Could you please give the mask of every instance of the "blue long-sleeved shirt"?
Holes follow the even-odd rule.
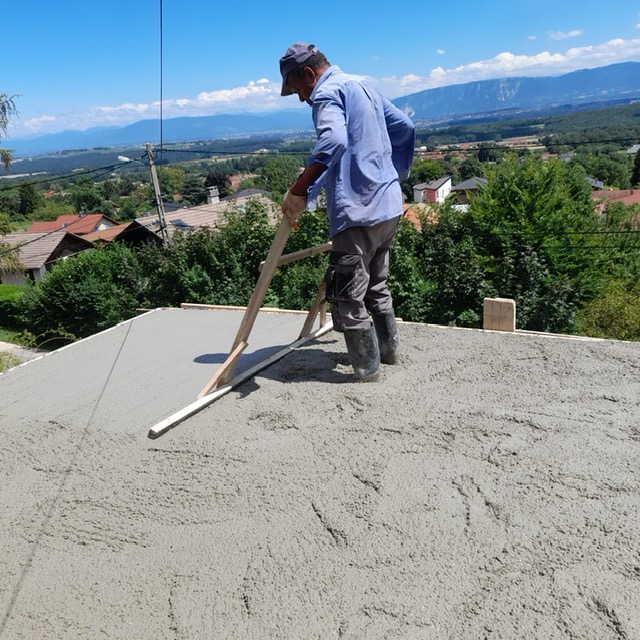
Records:
[[[357,76],[346,74],[336,65],[332,65],[320,77],[310,97],[317,141],[312,154],[308,157],[308,164],[319,162],[328,168],[309,189],[307,207],[313,211],[320,189],[325,188],[331,237],[351,226],[371,226],[402,215],[402,197],[400,180],[408,178],[415,146],[415,129],[411,120],[365,80]]]

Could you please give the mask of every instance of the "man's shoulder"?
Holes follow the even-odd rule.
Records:
[[[348,92],[354,90],[359,90],[364,86],[372,88],[365,77],[353,74],[346,73],[336,65],[332,65],[326,72],[326,77],[317,89],[315,98],[320,98],[332,95],[341,92]]]

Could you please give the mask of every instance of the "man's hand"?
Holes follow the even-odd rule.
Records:
[[[297,228],[296,221],[299,219],[306,208],[306,196],[295,195],[289,190],[285,195],[282,204],[282,213],[288,220],[291,225],[295,228]]]

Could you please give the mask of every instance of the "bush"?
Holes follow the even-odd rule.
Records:
[[[55,333],[67,342],[70,334],[79,339],[103,330],[134,316],[137,303],[138,285],[143,279],[139,273],[136,254],[131,248],[115,243],[106,248],[91,250],[60,262],[36,284],[25,289],[18,305],[18,315],[22,326],[34,334]]]
[[[600,297],[596,298],[579,311],[577,323],[578,333],[593,337],[623,340],[640,341],[640,284],[630,288],[620,281],[613,281]]]
[[[17,322],[18,304],[23,288],[22,286],[0,284],[0,326],[7,328],[15,327]]]

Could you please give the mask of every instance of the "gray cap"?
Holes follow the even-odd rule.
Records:
[[[289,47],[285,53],[280,59],[279,63],[282,80],[281,96],[286,96],[294,94],[286,85],[287,75],[298,67],[314,54],[318,53],[318,49],[314,45],[301,42],[296,42]]]

